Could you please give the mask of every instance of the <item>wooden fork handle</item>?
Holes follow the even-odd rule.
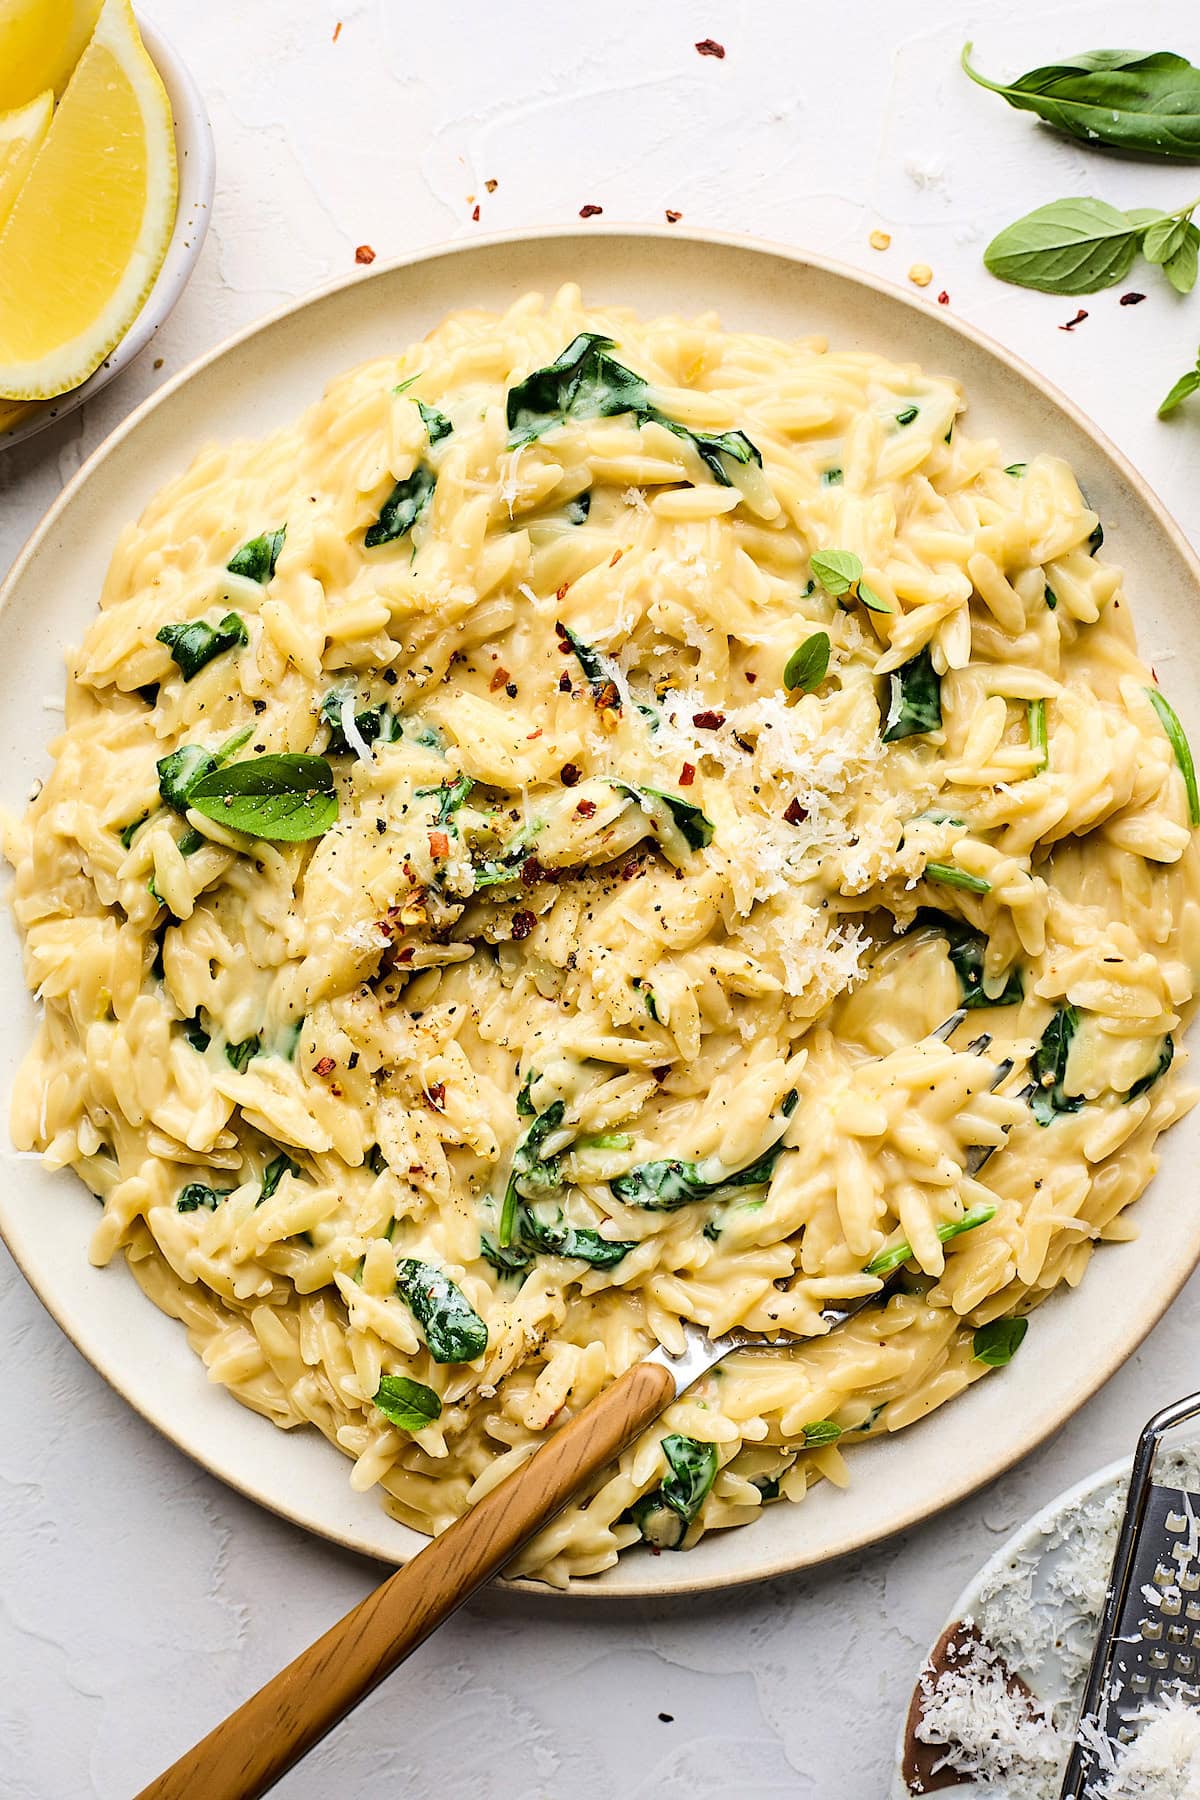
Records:
[[[675,1377],[662,1365],[643,1361],[628,1371],[452,1526],[423,1549],[142,1791],[136,1800],[256,1800],[360,1702],[472,1594],[510,1561],[521,1546],[663,1409],[675,1394]]]

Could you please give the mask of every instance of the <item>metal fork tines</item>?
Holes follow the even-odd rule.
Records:
[[[1077,1737],[1063,1780],[1060,1800],[1087,1800],[1119,1749],[1136,1735],[1141,1714],[1156,1702],[1171,1694],[1200,1709],[1200,1492],[1152,1479],[1166,1434],[1200,1413],[1200,1393],[1174,1405],[1153,1418],[1142,1433],[1134,1460],[1127,1502],[1105,1600],[1097,1642],[1083,1698]]]

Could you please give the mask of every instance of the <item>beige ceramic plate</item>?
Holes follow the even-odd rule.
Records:
[[[77,641],[93,611],[116,534],[207,439],[262,434],[291,419],[343,368],[406,346],[453,308],[503,307],[526,291],[578,280],[591,300],[631,304],[645,314],[718,310],[728,325],[786,336],[825,332],[841,347],[872,350],[958,377],[967,389],[971,433],[996,433],[1013,461],[1050,449],[1072,462],[1107,531],[1106,553],[1124,565],[1147,658],[1171,645],[1172,697],[1196,741],[1200,736],[1200,643],[1194,627],[1200,566],[1152,493],[1088,421],[1026,366],[925,302],[819,258],[724,236],[594,228],[486,239],[417,254],[298,303],[205,357],[137,410],[72,480],[16,564],[3,590],[0,617],[0,710],[7,726],[0,800],[18,809],[45,764],[43,747],[56,725],[42,698],[61,694],[63,646]],[[822,1485],[799,1507],[773,1505],[753,1527],[713,1534],[687,1555],[634,1554],[576,1591],[612,1595],[660,1594],[743,1582],[826,1561],[914,1524],[974,1490],[1030,1451],[1091,1396],[1143,1339],[1200,1258],[1200,1214],[1191,1197],[1200,1143],[1200,1111],[1166,1136],[1159,1175],[1137,1209],[1141,1238],[1098,1253],[1080,1290],[1054,1296],[1038,1314],[1020,1359],[917,1426],[851,1457],[856,1480],[845,1494]],[[35,1291],[78,1347],[139,1412],[201,1464],[242,1492],[318,1534],[386,1560],[405,1561],[424,1540],[386,1517],[375,1495],[350,1492],[349,1463],[314,1432],[283,1434],[208,1382],[179,1325],[153,1309],[121,1265],[97,1272],[85,1259],[96,1203],[76,1179],[10,1153],[0,1184],[0,1230]],[[5,1087],[35,1022],[8,916],[0,925],[0,999]]]

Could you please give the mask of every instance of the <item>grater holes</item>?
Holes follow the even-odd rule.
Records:
[[[1171,1624],[1167,1629],[1167,1640],[1171,1645],[1186,1646],[1189,1635],[1186,1626],[1182,1623]]]
[[[1148,1661],[1151,1669],[1159,1672],[1166,1670],[1169,1665],[1169,1657],[1167,1651],[1161,1648],[1157,1648],[1151,1651]]]
[[[1200,1622],[1200,1602],[1194,1601],[1189,1601],[1186,1606],[1186,1614],[1189,1619],[1195,1622]]]
[[[1166,1515],[1165,1522],[1165,1529],[1172,1534],[1181,1535],[1187,1530],[1188,1522],[1186,1514],[1181,1511],[1175,1511],[1169,1510]]]
[[[1146,1618],[1140,1621],[1140,1630],[1142,1638],[1149,1642],[1156,1642],[1162,1637],[1163,1631],[1162,1621],[1158,1619]],[[1196,1610],[1200,1613],[1200,1607]]]

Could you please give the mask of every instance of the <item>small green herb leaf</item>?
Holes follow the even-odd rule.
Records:
[[[180,1191],[176,1201],[176,1210],[182,1213],[193,1212],[199,1210],[215,1211],[220,1201],[227,1197],[232,1190],[218,1190],[200,1182],[193,1182],[185,1185]]]
[[[286,524],[273,531],[265,533],[243,544],[226,565],[229,572],[264,585],[273,577],[286,535]]]
[[[829,635],[823,631],[812,634],[792,653],[785,666],[783,676],[784,686],[789,691],[812,692],[822,683],[828,670],[831,647]]]
[[[1001,279],[1022,286],[1067,296],[1091,294],[1120,282],[1129,271],[1139,246],[1140,228],[1119,210],[1090,196],[1058,200],[1035,210],[999,232],[984,252],[985,266]]]
[[[301,841],[321,836],[339,817],[331,767],[321,756],[280,754],[264,756],[203,773],[188,789],[188,804],[211,820],[252,837],[289,842]]]
[[[977,73],[968,61],[972,46],[969,42],[962,51],[962,68],[975,83],[1001,95],[1013,108],[1034,112],[1047,123],[1086,143],[1101,143],[1146,154],[1200,161],[1200,72],[1181,56],[1165,51],[1149,53],[1126,50],[1102,50],[1081,53],[1031,71],[1009,84],[994,83]]]
[[[1147,1091],[1168,1071],[1173,1061],[1175,1048],[1173,1036],[1169,1033],[1164,1037],[1154,1066],[1148,1073],[1137,1080],[1124,1095],[1124,1102],[1129,1103]]]
[[[825,1446],[836,1442],[842,1434],[841,1427],[829,1420],[818,1420],[803,1427],[803,1438],[805,1447],[810,1448]]]
[[[1031,748],[1037,753],[1038,760],[1035,766],[1035,773],[1042,773],[1048,765],[1048,742],[1045,698],[1039,698],[1028,702],[1027,716]]]
[[[1157,417],[1165,418],[1175,411],[1183,401],[1200,389],[1200,366],[1185,372],[1172,386],[1157,408]]]
[[[973,1336],[973,1359],[992,1367],[1005,1366],[1012,1360],[1028,1332],[1028,1319],[1023,1317],[1012,1317],[993,1320],[976,1330]]]
[[[678,1159],[663,1159],[640,1165],[613,1179],[609,1184],[614,1196],[628,1204],[652,1211],[673,1211],[684,1205],[716,1198],[737,1189],[767,1185],[783,1149],[782,1138],[787,1125],[781,1122],[778,1141],[772,1145],[753,1163],[739,1170],[710,1177],[697,1162]],[[780,1104],[781,1119],[785,1122],[796,1108],[796,1091],[791,1089]]]
[[[299,1166],[285,1153],[281,1153],[264,1168],[261,1180],[260,1193],[256,1206],[260,1206],[275,1194],[285,1174],[290,1174],[298,1178],[301,1172]]]
[[[419,1431],[439,1419],[442,1409],[441,1397],[431,1388],[407,1376],[381,1375],[379,1387],[373,1399],[374,1406],[393,1424],[411,1434]]]
[[[226,1058],[232,1067],[239,1073],[244,1073],[253,1057],[260,1053],[261,1045],[258,1036],[252,1036],[237,1043],[227,1043],[225,1049]]]
[[[810,564],[811,572],[831,597],[839,598],[851,593],[863,576],[863,566],[860,558],[853,552],[834,549],[813,554]]]
[[[363,540],[365,548],[373,548],[396,540],[406,535],[427,507],[436,486],[436,477],[433,471],[419,463],[411,475],[397,482],[383,505],[377,520],[366,532]]]
[[[694,1520],[713,1485],[719,1466],[719,1453],[715,1444],[703,1442],[681,1434],[672,1434],[663,1439],[662,1449],[671,1472],[661,1485],[661,1498],[688,1526]]]
[[[1194,828],[1200,825],[1200,794],[1198,790],[1195,766],[1187,737],[1181,722],[1171,705],[1157,688],[1147,687],[1145,691],[1162,724],[1171,746],[1184,781],[1187,803],[1189,824]]]
[[[165,804],[179,812],[185,812],[191,804],[190,794],[200,779],[218,768],[240,749],[252,735],[253,727],[248,726],[235,733],[213,752],[187,743],[157,762],[160,794]]]
[[[455,1282],[436,1266],[407,1257],[397,1264],[396,1288],[424,1332],[429,1353],[437,1363],[460,1363],[474,1360],[487,1349],[489,1338],[487,1325],[472,1308]]]
[[[1168,279],[1177,292],[1189,293],[1195,285],[1200,258],[1200,230],[1189,221],[1182,241],[1179,246],[1163,265]]]
[[[426,428],[429,442],[431,447],[453,432],[453,424],[442,412],[418,399],[415,403]]]
[[[882,743],[890,743],[938,729],[942,722],[940,697],[941,679],[934,668],[931,651],[928,646],[889,675],[889,703],[881,739]]]
[[[150,816],[148,812],[145,812],[132,821],[119,831],[119,839],[123,847],[127,850],[131,848],[133,839],[140,826],[146,822]]]
[[[215,627],[202,620],[163,626],[156,635],[158,641],[167,646],[185,681],[190,681],[210,661],[223,652],[248,642],[248,634],[242,618],[235,612],[228,612]]]
[[[983,980],[987,939],[983,934],[959,919],[936,910],[923,908],[918,911],[915,926],[935,929],[947,937],[948,957],[959,978],[962,1004],[967,1010],[1016,1004],[1024,998],[1023,979],[1019,967],[1011,967],[1000,995],[991,998],[984,989]]]
[[[860,579],[857,585],[857,596],[863,605],[872,611],[884,614],[892,614],[894,610],[893,606],[876,593],[864,579]]]
[[[915,405],[909,405],[894,415],[897,425],[906,426],[915,421],[919,415],[919,408]]]

